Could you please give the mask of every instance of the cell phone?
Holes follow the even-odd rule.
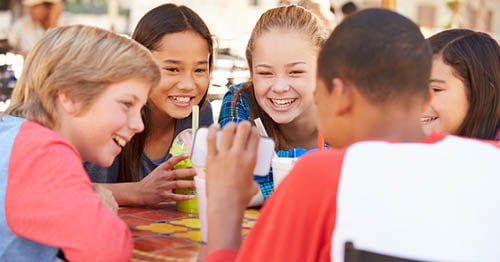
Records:
[[[258,147],[258,152],[256,164],[253,173],[258,176],[266,176],[269,172],[271,164],[271,161],[274,155],[274,149],[275,145],[274,141],[270,138],[261,136]],[[205,165],[207,153],[207,140],[208,128],[202,127],[197,130],[195,136],[191,154],[191,160],[194,166],[199,167],[204,167]],[[222,131],[219,129],[217,136],[216,145],[219,149],[222,135]]]

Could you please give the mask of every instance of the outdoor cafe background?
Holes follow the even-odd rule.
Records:
[[[215,62],[209,94],[214,110],[214,117],[216,121],[221,97],[230,85],[247,80],[249,75],[244,54],[246,43],[251,30],[261,13],[284,2],[295,3],[299,0],[282,1],[282,0],[146,0],[66,0],[65,11],[71,18],[72,23],[78,23],[87,24],[114,30],[119,33],[130,34],[141,16],[150,9],[162,3],[171,2],[189,6],[201,15],[217,38],[218,52]],[[453,27],[462,27],[487,32],[500,39],[500,0],[441,0],[437,1],[427,0],[358,0],[353,2],[360,8],[375,7],[386,7],[397,11],[413,20],[420,25],[424,34],[428,36],[443,29]],[[23,60],[21,56],[9,53],[6,35],[13,21],[27,12],[22,6],[20,0],[0,0],[0,113],[6,108],[9,96],[14,85],[21,72]],[[340,8],[347,0],[310,0],[318,3],[323,13],[337,23],[342,19]],[[330,4],[336,9],[335,16],[330,12]]]

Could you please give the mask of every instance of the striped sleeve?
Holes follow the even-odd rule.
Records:
[[[233,102],[236,91],[243,87],[243,84],[239,84],[231,87],[224,96],[223,99],[219,116],[218,122],[220,125],[222,127],[230,122],[234,122],[238,123],[246,120],[250,120],[249,109],[249,104],[248,97],[244,93],[240,93],[240,94],[236,101],[235,108],[233,108]]]

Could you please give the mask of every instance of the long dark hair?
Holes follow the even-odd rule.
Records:
[[[452,67],[453,71],[465,85],[469,107],[464,120],[458,130],[456,135],[470,137],[485,139],[494,140],[497,132],[500,127],[500,48],[497,41],[485,33],[464,29],[451,29],[436,34],[428,39],[435,55],[441,55],[444,63]]]
[[[172,4],[163,4],[147,12],[139,21],[132,35],[133,39],[151,51],[159,50],[162,39],[165,35],[185,31],[193,31],[197,33],[205,39],[207,43],[209,51],[209,70],[213,69],[214,49],[213,38],[207,26],[200,16],[191,9],[185,6]],[[119,157],[120,163],[118,181],[121,182],[140,181],[140,163],[146,140],[150,130],[151,119],[148,105],[146,105],[142,111],[142,115],[145,127],[143,132],[135,135],[123,150]],[[204,108],[207,98],[207,91],[200,102],[200,108]]]

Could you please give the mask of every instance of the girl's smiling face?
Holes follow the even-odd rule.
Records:
[[[316,70],[317,48],[313,46],[312,41],[304,37],[300,32],[292,31],[278,31],[274,30],[263,34],[255,41],[255,47],[253,55],[252,68],[252,78],[256,100],[262,109],[278,124],[287,124],[295,121],[302,116],[309,116],[303,112],[314,110],[313,90],[316,80]]]
[[[467,90],[462,80],[453,72],[453,68],[445,63],[440,55],[435,55],[432,66],[430,85],[432,96],[430,107],[423,115],[421,120],[424,132],[428,134],[434,131],[456,134],[464,120],[469,108]]]
[[[162,80],[158,87],[152,90],[150,97],[150,101],[154,110],[160,111],[176,119],[181,119],[191,115],[192,106],[199,104],[208,89],[210,76],[209,71],[209,48],[206,40],[200,35],[193,31],[185,31],[175,33],[167,34],[162,38],[159,49],[151,52],[159,63],[162,70]]]

